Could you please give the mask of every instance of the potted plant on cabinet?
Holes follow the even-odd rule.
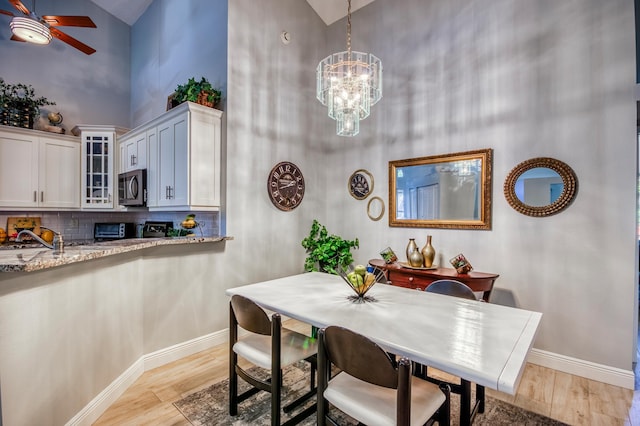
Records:
[[[0,77],[0,124],[17,127],[33,128],[35,119],[40,113],[40,107],[47,105],[55,105],[55,102],[50,101],[44,97],[36,97],[35,90],[31,85],[19,83],[17,84],[8,84]]]
[[[308,236],[302,240],[302,245],[307,251],[307,256],[304,267],[305,271],[321,271],[336,274],[338,273],[336,269],[338,266],[345,268],[353,262],[353,256],[350,250],[359,248],[359,241],[357,238],[353,240],[346,240],[337,235],[329,234],[325,226],[314,220],[312,224],[310,232]]]
[[[176,106],[184,102],[189,101],[213,108],[220,102],[222,93],[221,91],[213,87],[209,81],[203,77],[198,82],[193,77],[185,84],[178,85],[175,91],[170,98],[172,107]]]

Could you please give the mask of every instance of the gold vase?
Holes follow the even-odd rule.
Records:
[[[411,261],[410,260],[410,256],[414,251],[418,251],[419,249],[416,243],[414,238],[410,238],[408,244],[406,248],[406,254],[407,262]]]
[[[416,243],[414,238],[410,238],[406,250],[407,261],[411,266],[416,267],[421,267],[423,263],[423,257]]]
[[[423,258],[424,263],[424,267],[432,267],[436,252],[431,243],[432,239],[432,235],[428,235],[427,240],[425,245],[421,251]]]
[[[413,267],[419,268],[423,266],[424,260],[423,256],[420,251],[421,250],[414,250],[416,251],[412,252],[409,258],[409,264]]]

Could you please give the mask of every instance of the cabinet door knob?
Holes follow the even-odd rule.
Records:
[[[41,191],[41,195],[40,199],[41,197],[40,201],[43,202],[44,202],[44,191]]]
[[[37,202],[37,191],[34,191],[33,194],[34,194],[33,197],[33,201],[36,202]]]
[[[410,276],[412,277],[409,277],[408,281],[411,282],[415,281],[414,280],[414,277]]]

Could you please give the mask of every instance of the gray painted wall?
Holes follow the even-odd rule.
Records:
[[[89,56],[59,40],[54,38],[50,44],[43,46],[11,41],[10,16],[0,15],[0,77],[10,84],[20,83],[31,84],[35,89],[37,96],[44,96],[57,105],[43,107],[41,112],[58,111],[65,117],[62,126],[69,132],[75,125],[89,123],[121,126],[127,128],[131,126],[129,103],[131,97],[130,84],[130,27],[88,0],[40,0],[35,3],[38,15],[89,15],[98,28],[59,27],[62,31],[97,50],[94,54]],[[0,8],[20,14],[5,0]],[[31,7],[31,2],[25,2],[26,7]]]
[[[356,12],[353,21],[353,46],[370,50],[382,59],[385,72],[384,97],[361,127],[361,136],[352,140],[326,137],[332,149],[325,158],[332,168],[325,176],[328,193],[328,226],[333,230],[361,238],[361,248],[355,258],[363,263],[389,245],[401,254],[410,236],[424,244],[427,234],[432,235],[438,263],[443,264],[462,251],[477,270],[500,273],[492,301],[542,312],[544,316],[534,348],[630,371],[634,354],[635,316],[637,295],[636,176],[634,18],[632,2],[584,0],[570,2],[487,0],[457,2],[402,0],[392,2],[377,1]],[[387,164],[390,160],[479,149],[494,148],[493,193],[493,230],[483,231],[389,228],[384,221],[372,222],[366,218],[365,203],[356,201],[344,190],[346,180],[359,166],[369,169],[377,179],[374,194],[388,199]],[[579,177],[578,199],[565,211],[549,218],[532,218],[519,214],[506,203],[501,186],[510,170],[523,160],[544,155],[569,163]],[[344,32],[343,21],[331,27],[331,34]],[[330,42],[338,50],[344,42],[337,37]]]
[[[478,270],[501,273],[493,301],[545,313],[535,348],[630,371],[633,359],[637,293],[636,250],[636,157],[634,79],[634,26],[632,5],[621,0],[603,3],[596,1],[554,2],[470,1],[460,5],[445,1],[374,2],[353,15],[353,48],[378,54],[385,67],[384,97],[362,126],[361,135],[350,140],[334,136],[334,124],[314,97],[314,71],[317,61],[329,53],[344,49],[345,20],[332,25],[326,33],[328,49],[317,43],[318,32],[291,30],[304,18],[280,16],[293,7],[289,2],[272,0],[257,9],[253,2],[239,1],[230,4],[228,186],[229,233],[238,239],[228,246],[228,253],[264,252],[255,263],[225,278],[229,286],[264,278],[290,274],[304,257],[298,246],[313,218],[321,219],[333,232],[362,240],[355,259],[362,264],[389,245],[401,254],[410,236],[422,240],[433,234],[440,265],[462,251]],[[387,170],[389,160],[478,149],[494,148],[493,230],[477,231],[389,228],[384,221],[372,222],[366,217],[366,202],[355,201],[346,191],[346,181],[353,171],[364,166],[374,174],[377,183],[374,193],[388,199]],[[522,160],[547,155],[568,163],[576,171],[580,184],[578,197],[568,210],[549,218],[530,218],[510,208],[501,191],[506,174]],[[305,201],[295,212],[281,214],[271,207],[261,183],[271,166],[280,160],[298,161],[308,183]],[[276,92],[282,99],[281,71],[288,69],[287,82],[301,81],[297,108],[309,113],[292,116],[268,95]],[[298,43],[309,59],[297,63],[283,53]],[[290,30],[295,42],[284,50],[275,36],[279,29]],[[275,241],[287,256],[269,256],[269,250]],[[302,120],[309,121],[299,133],[285,133]]]

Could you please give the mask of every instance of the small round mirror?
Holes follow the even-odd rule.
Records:
[[[511,206],[516,210],[526,215],[538,217],[548,216],[559,212],[568,206],[574,199],[577,191],[577,179],[574,172],[566,163],[550,158],[543,157],[529,160],[519,164],[510,172],[505,181],[504,188],[505,197]]]

